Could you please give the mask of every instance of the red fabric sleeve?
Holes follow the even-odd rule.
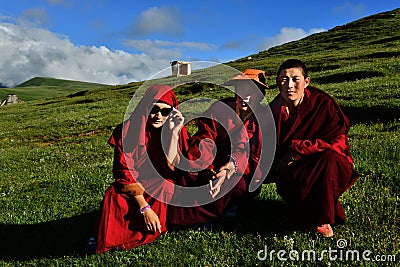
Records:
[[[248,140],[246,130],[242,127],[235,128],[235,124],[232,123],[230,118],[226,118],[216,111],[218,107],[212,106],[208,112],[210,112],[209,118],[201,118],[198,124],[198,130],[191,140],[188,156],[191,165],[190,167],[193,171],[207,169],[205,168],[212,169],[218,168],[230,161],[230,154],[236,161],[238,173],[243,173],[247,167],[248,159],[248,155],[246,152],[246,147],[248,144]],[[228,128],[226,130],[219,122],[224,121]]]
[[[190,161],[190,169],[194,171],[198,170],[202,170],[208,168],[213,169],[214,167],[212,164],[215,156],[213,152],[215,149],[215,140],[218,134],[217,126],[217,122],[215,120],[207,119],[201,119],[198,124],[198,130],[192,138],[190,142],[190,146],[188,152],[188,158]]]
[[[303,155],[309,155],[329,149],[347,157],[348,144],[346,132],[347,127],[346,121],[341,116],[341,110],[336,105],[334,101],[327,97],[319,99],[318,106],[316,103],[315,107],[321,106],[315,109],[317,113],[314,120],[313,131],[315,132],[309,134],[310,137],[305,139],[298,139],[294,137],[291,142],[291,151],[295,160],[299,159]],[[309,138],[312,136],[316,138]]]
[[[315,153],[320,152],[326,149],[329,149],[335,151],[340,154],[345,155],[347,148],[347,136],[343,134],[338,136],[331,144],[321,139],[307,140],[292,140],[292,150],[293,156],[295,160],[299,159],[303,155],[309,155]]]
[[[122,147],[118,146],[114,148],[114,155],[113,172],[114,178],[117,183],[124,184],[128,184],[136,182],[136,178],[140,175],[139,174],[135,168],[128,166],[134,166],[134,161],[132,155],[132,153],[124,153],[121,148]]]
[[[122,184],[128,184],[136,182],[136,178],[137,178],[139,174],[136,169],[133,168],[134,164],[133,154],[136,152],[136,148],[133,152],[124,153],[122,143],[122,129],[123,125],[121,124],[114,129],[113,133],[108,142],[111,146],[115,147],[114,148],[113,175],[116,182]]]

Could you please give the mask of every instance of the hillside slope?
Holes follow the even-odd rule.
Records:
[[[95,88],[103,87],[109,85],[69,80],[59,79],[44,77],[36,77],[24,82],[20,84],[14,88],[0,88],[0,98],[3,99],[9,94],[17,94],[20,100],[24,101],[28,101],[40,99],[47,99],[66,95],[75,93],[84,90]]]
[[[254,55],[250,55],[252,59],[248,61],[247,57],[228,63],[228,64],[241,70],[246,68],[255,67],[266,70],[272,81],[279,64],[289,57],[296,57],[302,59],[306,62],[312,72],[317,73],[329,70],[333,70],[341,68],[347,68],[355,63],[370,62],[381,59],[399,59],[400,55],[400,31],[396,30],[400,28],[400,9],[396,9],[391,11],[385,12],[364,18],[347,24],[342,26],[338,26],[325,32],[317,33],[302,39],[271,48]]]

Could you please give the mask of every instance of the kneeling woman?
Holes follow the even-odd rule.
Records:
[[[114,147],[113,175],[115,180],[106,191],[101,207],[99,220],[96,224],[94,238],[96,245],[95,253],[102,253],[114,248],[129,249],[154,241],[160,234],[166,233],[166,207],[173,194],[174,186],[173,182],[175,173],[172,163],[177,154],[178,146],[183,150],[186,150],[187,131],[183,124],[183,118],[178,108],[178,101],[171,88],[166,85],[153,85],[148,89],[129,119],[116,127],[109,141],[110,145]],[[161,132],[163,136],[163,147],[162,145]],[[162,151],[164,146],[166,152]]]

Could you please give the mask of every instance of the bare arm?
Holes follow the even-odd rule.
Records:
[[[169,163],[173,163],[176,158],[178,154],[179,140],[179,134],[182,127],[184,123],[184,118],[179,110],[178,110],[174,108],[170,115],[169,116],[166,123],[169,131],[165,134],[165,138],[163,138],[163,145],[165,148],[166,156]]]

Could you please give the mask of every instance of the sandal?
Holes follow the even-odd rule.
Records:
[[[323,236],[323,237],[327,237],[328,238],[333,237],[334,233],[333,234],[333,230],[330,224],[324,224],[320,226],[317,226],[316,228],[317,232]]]

